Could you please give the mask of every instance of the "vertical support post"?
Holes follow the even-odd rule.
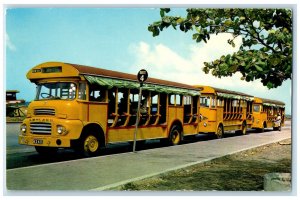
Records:
[[[135,148],[136,150],[136,141],[138,129],[138,127],[140,116],[140,107],[142,92],[142,85],[144,84],[140,83],[139,93],[138,104],[137,112],[136,121],[135,127],[134,138],[133,148],[133,152],[136,153]]]

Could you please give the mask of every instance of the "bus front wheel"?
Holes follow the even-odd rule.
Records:
[[[78,149],[79,153],[85,157],[90,157],[98,155],[100,151],[100,143],[98,137],[97,137],[93,134],[85,134],[83,138],[80,141],[78,146],[77,147],[77,151]]]

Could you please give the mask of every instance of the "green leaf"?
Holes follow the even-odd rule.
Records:
[[[231,20],[227,20],[223,23],[227,26],[229,26],[233,23],[232,22]]]
[[[234,65],[230,67],[229,70],[231,72],[236,72],[238,68],[238,66]]]
[[[269,81],[267,84],[267,86],[269,89],[274,87],[274,84],[273,83]]]
[[[240,21],[246,20],[245,19],[245,17],[243,16],[241,16],[239,17]]]
[[[170,8],[161,8],[160,11],[160,16],[163,17],[166,15],[164,14],[170,12]]]
[[[170,17],[164,17],[163,16],[162,21],[169,24],[171,22]]]
[[[198,43],[201,42],[202,38],[200,34],[197,38],[196,42]]]
[[[257,71],[262,72],[263,70],[261,67],[255,64],[256,65],[254,65]]]
[[[161,9],[160,12],[160,16],[163,17],[165,16],[165,11]]]
[[[217,17],[215,20],[215,24],[218,25],[221,23],[221,19]]]
[[[185,30],[184,24],[182,22],[180,25],[180,30],[183,31]]]
[[[158,27],[154,27],[153,32],[153,37],[158,36],[159,35],[159,31]]]
[[[213,61],[214,66],[215,65],[217,65],[221,62],[218,60],[217,60]]]
[[[199,36],[199,35],[200,34],[196,33],[194,34],[193,35],[193,40],[197,39]]]

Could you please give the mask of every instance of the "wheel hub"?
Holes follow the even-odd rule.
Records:
[[[96,152],[99,146],[99,145],[98,141],[96,137],[91,135],[92,136],[88,136],[85,141],[84,143],[84,147],[85,151]]]

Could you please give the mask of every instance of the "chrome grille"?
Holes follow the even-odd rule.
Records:
[[[32,134],[48,135],[51,135],[51,123],[37,122],[34,122],[30,123],[30,130]]]
[[[34,112],[35,115],[55,115],[55,110],[53,109],[35,109]]]

